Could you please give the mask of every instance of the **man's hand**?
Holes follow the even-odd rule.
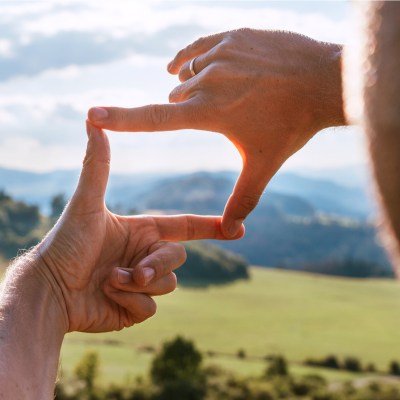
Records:
[[[235,144],[243,159],[243,169],[225,209],[222,226],[225,235],[233,237],[237,234],[243,221],[256,205],[266,185],[288,157],[301,148],[318,131],[326,127],[345,124],[342,107],[341,79],[341,46],[319,42],[297,34],[285,32],[242,29],[202,38],[180,51],[168,67],[169,73],[178,74],[182,83],[171,92],[169,99],[172,104],[156,105],[127,109],[107,107],[89,109],[88,117],[96,126],[117,131],[149,131],[172,130],[188,128],[207,130],[222,133]],[[195,56],[194,67],[196,75],[192,78],[189,67],[190,62]]]
[[[169,293],[176,288],[176,277],[172,271],[181,265],[187,257],[183,246],[174,241],[202,239],[223,239],[220,217],[202,217],[190,215],[170,216],[145,216],[125,217],[113,214],[105,206],[104,197],[109,174],[110,154],[108,139],[104,132],[88,124],[88,147],[77,190],[54,228],[37,247],[15,261],[8,271],[0,289],[0,397],[17,399],[52,399],[62,340],[66,332],[76,331],[87,332],[103,332],[121,329],[143,321],[155,313],[156,305],[151,296]],[[237,237],[243,235],[243,227]]]
[[[206,239],[224,239],[220,227],[220,217],[203,217],[190,215],[170,216],[145,216],[125,217],[113,214],[105,206],[104,197],[109,174],[110,154],[108,139],[102,131],[88,124],[89,143],[82,172],[77,190],[55,227],[39,246],[40,257],[46,267],[42,269],[42,273],[53,288],[64,313],[67,331],[100,332],[121,329],[142,321],[155,314],[156,306],[150,295],[166,294],[176,288],[176,279],[172,271],[184,263],[186,256],[185,250],[181,244],[164,242]]]

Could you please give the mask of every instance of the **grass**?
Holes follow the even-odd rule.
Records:
[[[274,353],[284,354],[291,362],[299,362],[309,357],[323,357],[331,353],[341,357],[349,355],[359,357],[364,364],[372,362],[381,370],[386,370],[390,360],[400,358],[400,353],[396,354],[400,344],[400,288],[397,282],[386,280],[351,280],[311,275],[293,272],[251,268],[251,282],[242,281],[222,287],[212,287],[204,289],[180,288],[174,293],[158,299],[158,311],[157,316],[142,324],[120,332],[94,335],[73,333],[67,336],[62,351],[62,366],[66,376],[70,375],[73,367],[88,348],[100,352],[103,382],[124,382],[140,375],[146,375],[153,355],[137,351],[140,347],[147,346],[159,347],[162,342],[179,334],[194,340],[199,349],[205,352],[209,350],[234,354],[243,348],[248,356],[263,356]],[[216,363],[245,375],[261,374],[266,364],[260,360],[250,360],[242,361],[233,357],[206,358],[207,362]],[[351,379],[352,374],[319,370],[330,380]],[[119,341],[118,347],[104,344],[107,339]],[[293,370],[304,374],[309,368],[294,366]]]

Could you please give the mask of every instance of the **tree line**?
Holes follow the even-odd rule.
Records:
[[[295,376],[291,373],[288,361],[281,355],[272,355],[266,358],[264,372],[259,376],[243,378],[218,366],[204,365],[204,356],[197,348],[193,341],[179,336],[164,343],[153,359],[147,376],[136,379],[134,383],[126,385],[112,385],[106,388],[99,385],[100,358],[96,352],[87,352],[76,366],[73,378],[66,382],[61,381],[57,384],[55,396],[57,400],[188,400],[276,400],[280,399],[295,400],[400,400],[400,383],[383,383],[377,380],[370,379],[361,388],[350,381],[334,387],[318,374]],[[391,361],[389,373],[399,375],[399,364]],[[325,360],[328,366],[334,364],[332,357]]]

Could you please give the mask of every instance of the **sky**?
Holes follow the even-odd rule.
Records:
[[[167,73],[166,66],[178,51],[200,36],[242,27],[292,30],[324,41],[348,43],[354,33],[353,16],[349,2],[263,1],[195,1],[143,0],[83,1],[69,0],[47,1],[0,1],[0,166],[4,167],[37,171],[80,168],[86,143],[85,120],[88,107],[99,105],[108,105],[130,107],[154,103],[166,103],[171,90],[179,84],[178,78]],[[113,171],[128,173],[209,170],[240,170],[241,159],[232,144],[222,135],[209,132],[184,130],[177,132],[147,133],[110,133]],[[303,168],[334,168],[365,163],[363,136],[355,127],[324,130],[311,140],[307,147],[286,162],[284,169],[299,170]]]

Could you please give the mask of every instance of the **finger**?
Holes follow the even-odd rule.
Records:
[[[172,74],[177,74],[180,70],[185,62],[188,62],[192,59],[208,51],[220,42],[221,42],[227,32],[224,32],[200,38],[185,48],[179,51],[175,57],[168,65],[167,70]]]
[[[185,63],[184,64],[180,70],[178,75],[180,82],[184,82],[193,78],[201,73],[207,64],[201,62],[203,58],[202,56],[198,56],[189,61]],[[192,69],[195,75],[193,77],[190,65],[192,62]]]
[[[196,57],[184,63],[179,72],[179,79],[181,82],[192,81],[196,77],[200,75],[207,67],[213,63],[216,59],[221,58],[221,53],[218,51],[221,44],[220,42],[207,52]],[[192,76],[190,65],[193,61],[192,68],[196,76]]]
[[[242,226],[239,228],[235,236],[226,236],[222,231],[222,219],[218,216],[205,216],[191,215],[166,216],[160,216],[152,217],[157,227],[160,240],[171,241],[185,241],[207,239],[227,240],[228,239],[238,239],[242,237],[244,233],[244,227]]]
[[[273,175],[266,174],[265,170],[259,165],[262,163],[254,163],[254,167],[249,165],[245,165],[234,187],[233,192],[229,198],[224,211],[222,222],[222,231],[226,237],[235,237],[240,230],[243,222],[257,205],[262,194],[269,180]]]
[[[104,197],[109,175],[110,163],[110,149],[108,139],[105,133],[100,129],[95,127],[87,122],[88,144],[77,189],[71,202],[71,207],[78,206],[87,210],[87,212],[104,205]]]
[[[197,129],[199,117],[199,111],[191,101],[176,104],[156,104],[133,108],[99,107],[91,108],[88,112],[88,119],[97,126],[114,131],[127,132],[147,132],[154,131],[175,130],[189,128]]]
[[[125,268],[115,268],[110,275],[109,284],[115,289],[135,293],[142,293],[154,296],[164,295],[173,292],[176,288],[177,282],[176,275],[172,272],[160,277],[159,279],[155,279],[149,284],[147,286],[136,283],[133,278],[135,269]]]
[[[180,267],[186,260],[187,256],[184,246],[179,243],[156,242],[149,250],[149,255],[140,261],[133,269],[133,278],[134,282],[142,286],[147,286],[150,282],[154,282],[158,279],[169,274],[174,270]]]
[[[198,87],[198,83],[197,78],[195,79],[190,79],[178,86],[174,88],[171,92],[169,96],[169,102],[172,103],[178,103],[186,101],[191,99],[194,94],[195,89]]]
[[[107,296],[121,307],[120,314],[120,324],[119,328],[120,330],[126,327],[130,327],[136,323],[140,323],[151,317],[156,313],[157,307],[155,301],[148,295],[140,293],[133,293],[112,289],[111,288],[104,292]]]

